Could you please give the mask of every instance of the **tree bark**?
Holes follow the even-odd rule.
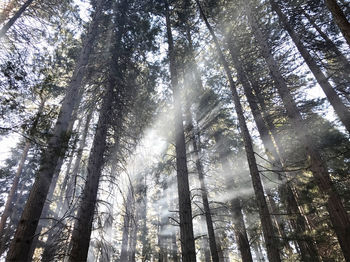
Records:
[[[192,121],[192,117],[190,112],[190,108],[188,108],[189,116],[188,118],[189,122],[189,128],[191,133],[191,137],[194,154],[194,159],[196,166],[200,183],[201,192],[205,217],[209,239],[209,244],[211,253],[212,261],[215,262],[219,262],[219,255],[217,249],[217,244],[215,239],[214,224],[213,226],[212,215],[210,208],[208,197],[208,192],[205,184],[204,175],[204,171],[202,163],[200,157],[200,136],[199,132],[197,133],[198,141],[194,132],[194,127]]]
[[[302,145],[304,145],[306,154],[310,164],[310,169],[320,190],[320,192],[328,197],[327,203],[327,207],[334,230],[337,236],[346,261],[350,261],[350,220],[347,214],[339,196],[336,191],[331,180],[327,167],[319,152],[316,149],[312,143],[312,139],[309,133],[306,125],[300,113],[284,79],[279,70],[277,62],[274,60],[267,42],[251,13],[248,6],[246,7],[248,18],[252,28],[253,33],[260,47],[276,86],[278,92],[287,111],[287,115],[294,126],[294,129]]]
[[[327,7],[330,11],[336,24],[337,24],[344,37],[346,41],[350,48],[350,24],[345,15],[337,3],[337,1],[335,0],[324,0]]]
[[[121,253],[119,261],[122,262],[127,260],[129,256],[128,244],[129,238],[129,230],[131,221],[131,209],[130,205],[132,196],[132,192],[130,188],[129,190],[125,204],[125,211],[123,225],[122,241],[121,246]]]
[[[242,200],[238,197],[234,197],[230,202],[230,208],[233,220],[234,228],[234,232],[240,254],[241,254],[242,262],[253,262],[249,241],[242,210]],[[227,153],[219,149],[219,153],[218,151],[221,166],[224,173],[227,174],[231,173],[230,169],[228,165]],[[233,181],[227,181],[227,192],[232,190],[236,187],[234,179]],[[216,135],[214,137],[218,148],[223,147],[219,144],[223,137]]]
[[[192,143],[193,149],[193,159],[195,163],[198,174],[198,180],[199,178],[202,199],[204,211],[204,216],[206,221],[207,229],[209,240],[209,244],[212,260],[214,262],[219,262],[219,257],[217,249],[217,244],[215,239],[215,235],[213,222],[208,197],[208,193],[205,182],[203,165],[202,165],[200,153],[200,135],[199,131],[195,132],[195,128],[193,124],[193,117],[191,111],[191,106],[189,102],[190,101],[186,101],[186,119],[187,125],[186,129],[188,130],[190,139]],[[191,62],[190,63],[191,68],[188,70],[194,69],[194,71],[198,72],[197,67],[193,60],[193,55],[191,37],[190,33],[188,30],[189,50],[190,48],[189,54]],[[189,79],[184,79],[185,82],[190,82],[190,83],[194,82],[199,90],[203,88],[201,79],[196,79],[195,73],[192,81],[192,77],[189,77]],[[185,83],[185,87],[189,87],[188,83]]]
[[[168,1],[165,0],[165,14],[167,34],[169,58],[170,62],[169,64],[170,68],[171,84],[174,94],[175,129],[176,142],[175,140],[176,150],[176,164],[177,178],[179,202],[180,228],[180,232],[182,255],[182,262],[196,262],[196,257],[195,244],[193,230],[191,196],[189,186],[186,150],[181,103],[178,82],[178,75],[174,49],[173,37],[172,35]]]
[[[230,54],[235,67],[237,71],[238,79],[242,85],[256,124],[257,128],[266,151],[269,160],[273,165],[282,170],[284,169],[284,164],[279,154],[282,149],[276,147],[269,132],[269,129],[265,123],[264,118],[258,106],[258,100],[257,95],[254,95],[252,85],[246,76],[245,71],[242,65],[242,62],[238,55],[239,53],[238,49],[235,45],[234,40],[227,38]],[[293,228],[297,234],[304,234],[306,230],[305,222],[300,213],[293,193],[287,181],[282,178],[281,174],[278,174],[278,179],[281,184],[279,187],[279,193],[282,199],[287,198],[286,205],[287,209],[292,210],[297,217],[298,222],[302,224],[304,229],[300,231],[296,224],[292,222]],[[300,239],[296,240],[300,248],[303,261],[320,261],[318,256],[316,247],[314,246],[312,238],[305,241]],[[288,243],[284,229],[284,224],[279,217],[276,216],[277,226],[284,243]],[[270,192],[268,194],[273,213],[277,215],[278,211],[275,205],[274,200]],[[287,251],[292,252],[290,245],[285,244]],[[255,90],[259,91],[257,87]],[[277,142],[276,138],[274,142]]]
[[[27,0],[21,7],[14,15],[0,30],[0,39],[5,36],[7,32],[11,27],[23,13],[27,8],[34,0]]]
[[[108,86],[104,96],[96,131],[88,163],[87,173],[87,177],[82,196],[82,198],[78,212],[76,224],[75,224],[71,240],[72,244],[72,248],[69,259],[71,262],[78,261],[85,261],[87,257],[90,239],[95,208],[97,197],[98,187],[104,161],[103,157],[106,147],[107,130],[109,125],[112,103],[114,97],[113,90],[115,84],[113,80]]]
[[[343,102],[334,89],[329,83],[327,78],[319,67],[302,42],[298,34],[297,34],[289,23],[287,18],[280,8],[278,4],[273,0],[269,0],[273,10],[277,13],[280,22],[285,29],[289,34],[293,41],[295,45],[304,59],[310,70],[313,74],[318,83],[326,95],[327,98],[334,109],[340,120],[350,134],[350,113],[349,108],[346,107]]]
[[[74,109],[80,101],[79,91],[81,87],[87,64],[88,64],[89,56],[93,48],[93,44],[98,30],[98,24],[101,14],[102,0],[99,0],[97,9],[90,24],[86,38],[84,42],[82,50],[78,60],[64,100],[54,129],[53,134],[49,140],[48,145],[42,157],[40,167],[22,215],[15,235],[7,255],[7,261],[26,261],[36,229],[49,189],[55,167],[59,158],[66,150],[70,134],[67,133],[68,126]]]
[[[281,261],[279,252],[278,243],[275,238],[273,225],[267,204],[256,161],[251,138],[245,119],[240,99],[227,62],[221,50],[218,40],[205,15],[200,5],[199,0],[195,0],[198,6],[202,17],[215,43],[217,51],[219,55],[220,61],[224,68],[230,86],[241,131],[243,138],[246,153],[254,190],[259,209],[259,213],[261,221],[268,255],[270,262],[279,262]]]

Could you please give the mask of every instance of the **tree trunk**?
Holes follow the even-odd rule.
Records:
[[[10,28],[17,20],[27,8],[34,0],[27,0],[21,7],[14,15],[0,30],[0,39],[5,36],[7,32]]]
[[[4,230],[6,223],[7,218],[11,215],[11,211],[13,203],[14,198],[17,191],[18,185],[22,171],[24,167],[25,161],[26,161],[31,144],[30,138],[28,139],[26,139],[26,140],[20,160],[17,169],[9,194],[8,194],[4,209],[1,217],[0,224],[0,236],[3,236]],[[36,131],[37,126],[44,109],[45,101],[43,98],[42,100],[35,118],[29,132],[29,136],[32,138],[34,135]]]
[[[90,239],[95,208],[97,197],[98,187],[104,162],[103,157],[106,147],[107,130],[108,128],[113,98],[114,98],[113,89],[115,85],[114,81],[111,81],[108,85],[106,92],[104,96],[96,131],[88,163],[88,171],[81,202],[78,212],[76,224],[75,224],[71,240],[72,244],[72,249],[70,252],[70,261],[85,261],[87,257]]]
[[[136,246],[137,240],[138,222],[138,213],[137,209],[138,209],[136,201],[134,199],[133,204],[133,211],[132,218],[130,222],[131,227],[130,231],[129,250],[129,257],[128,261],[131,262],[135,262],[136,260]]]
[[[230,208],[233,219],[234,228],[234,232],[240,254],[241,254],[242,262],[253,262],[250,246],[244,219],[243,214],[241,200],[239,197],[236,197],[230,201]],[[219,157],[223,172],[227,174],[231,173],[230,169],[228,165],[227,153],[221,150],[217,153],[219,153]],[[234,179],[233,181],[227,181],[226,185],[227,184],[226,188],[229,193],[232,190],[236,187]],[[214,136],[216,144],[217,144],[218,148],[221,148],[220,142],[222,139],[222,137],[218,135]]]
[[[256,161],[251,138],[244,116],[239,96],[228,65],[222,52],[218,41],[213,30],[207,20],[198,0],[195,0],[200,10],[201,15],[207,27],[211,34],[217,49],[219,55],[220,61],[224,68],[229,82],[238,119],[241,132],[243,138],[249,167],[253,185],[254,190],[259,209],[259,213],[262,225],[266,246],[268,255],[270,262],[277,262],[281,261],[279,252],[278,243],[275,238],[273,226],[269,210],[267,204]]]
[[[320,86],[326,95],[330,103],[334,109],[340,120],[350,134],[350,113],[349,108],[346,107],[343,102],[334,89],[329,83],[327,78],[319,67],[302,42],[298,34],[297,34],[289,23],[287,18],[278,5],[274,0],[269,0],[273,10],[276,12],[282,25],[289,34],[300,53]]]
[[[131,221],[131,209],[130,205],[132,196],[132,192],[130,188],[129,190],[125,204],[125,211],[123,225],[122,241],[121,246],[121,253],[119,261],[122,262],[127,261],[127,260],[129,256],[128,244],[129,238],[129,230]]]
[[[238,55],[239,53],[238,49],[235,45],[234,40],[227,38],[230,54],[235,67],[237,71],[238,79],[241,83],[244,89],[245,94],[252,112],[256,125],[270,162],[275,166],[282,170],[284,169],[284,164],[278,152],[284,151],[279,147],[277,151],[278,143],[275,145],[269,132],[269,128],[265,124],[264,118],[258,106],[257,102],[262,99],[259,92],[259,88],[254,88],[258,94],[254,95],[252,85],[246,76],[242,63]],[[282,184],[279,187],[279,193],[282,199],[287,198],[286,205],[287,209],[292,210],[297,217],[298,222],[304,225],[306,224],[300,213],[293,193],[290,187],[280,174],[278,174],[278,178]],[[319,257],[316,251],[317,250],[313,243],[312,237],[306,241],[298,239],[298,244],[301,250],[301,255],[304,261],[319,261]],[[287,243],[283,222],[279,217],[276,217],[277,225],[280,231],[280,235],[284,238],[284,242]],[[273,197],[271,197],[271,193],[268,194],[273,213],[277,214],[278,210],[273,206],[275,206]],[[306,226],[301,232],[294,222],[292,222],[293,228],[297,234],[305,234]],[[291,249],[290,245],[286,245],[287,250],[291,253]],[[279,141],[275,137],[275,142]],[[265,111],[264,107],[262,111]]]
[[[347,78],[348,82],[350,82],[350,63],[349,61],[338,48],[333,41],[329,38],[327,34],[323,32],[321,28],[316,23],[314,19],[304,10],[302,10],[303,14],[307,19],[312,26],[319,34],[323,39],[325,42],[328,48],[334,53],[335,57],[340,63],[343,67],[343,70],[347,73],[343,76]]]
[[[171,254],[172,256],[173,262],[179,262],[178,252],[178,248],[176,240],[176,232],[172,232],[171,240],[172,242],[172,250]]]
[[[183,122],[181,101],[178,83],[178,75],[174,49],[173,37],[172,36],[168,1],[165,0],[165,13],[167,33],[170,66],[171,84],[174,94],[175,129],[176,139],[175,143],[176,147],[176,164],[177,178],[179,202],[180,228],[180,232],[182,253],[182,262],[196,262],[196,256],[192,217],[191,198],[189,186],[185,140]]]
[[[186,113],[187,127],[192,144],[193,148],[193,152],[194,156],[193,159],[195,163],[198,174],[200,185],[202,200],[203,202],[204,214],[206,221],[207,229],[212,260],[214,262],[219,262],[219,258],[215,236],[214,227],[208,197],[208,192],[205,184],[204,175],[204,171],[200,156],[200,134],[198,130],[197,134],[197,138],[196,135],[195,128],[193,124],[191,109],[189,104],[187,101],[186,108]],[[201,84],[197,84],[199,89],[201,88]]]
[[[327,207],[333,227],[337,236],[345,257],[347,261],[350,261],[350,220],[345,210],[340,198],[335,189],[332,182],[325,162],[312,143],[313,139],[311,137],[291,94],[285,81],[278,68],[277,63],[272,56],[271,51],[265,38],[252,15],[248,7],[247,8],[247,13],[252,30],[264,56],[271,74],[275,82],[276,86],[287,112],[288,117],[294,126],[294,129],[302,145],[304,145],[308,157],[310,162],[310,169],[320,190],[321,193],[328,196]]]
[[[56,214],[60,216],[69,210],[71,204],[74,199],[75,193],[73,189],[76,185],[76,181],[79,171],[81,163],[83,152],[86,145],[86,141],[88,134],[90,124],[94,110],[92,107],[87,115],[84,127],[81,140],[79,144],[75,161],[72,170],[70,174],[66,173],[63,181],[60,187],[60,195],[58,199],[61,205],[57,205]]]
[[[194,158],[199,178],[202,198],[205,215],[208,233],[209,239],[209,244],[211,253],[212,261],[215,262],[219,262],[219,254],[218,256],[217,246],[215,238],[214,225],[213,226],[212,216],[209,204],[208,196],[208,192],[205,184],[204,177],[204,172],[202,164],[200,158],[200,149],[197,143],[197,141],[194,132],[194,128],[191,122],[190,124],[192,127],[192,138],[191,136],[194,153]],[[198,135],[198,141],[200,141],[200,135],[198,132],[197,137]]]
[[[335,0],[324,0],[326,5],[330,11],[336,24],[337,24],[345,39],[349,46],[350,48],[350,24],[345,15],[337,3],[337,1]]]
[[[92,50],[94,41],[97,34],[99,21],[101,14],[102,0],[99,0],[95,14],[89,27],[87,35],[84,41],[83,47],[75,68],[74,72],[65,97],[54,129],[53,134],[49,140],[48,145],[41,160],[41,164],[33,186],[21,217],[19,225],[7,255],[7,261],[26,261],[36,229],[49,189],[55,167],[60,156],[65,153],[70,135],[67,132],[68,126],[71,119],[73,110],[81,100],[81,96],[79,94],[89,57]]]

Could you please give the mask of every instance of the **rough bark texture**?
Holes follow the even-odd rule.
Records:
[[[259,213],[262,225],[268,257],[271,262],[281,261],[279,252],[278,243],[275,238],[273,225],[267,204],[256,161],[251,138],[244,116],[237,89],[233,80],[229,66],[222,52],[218,41],[213,30],[207,20],[198,0],[195,0],[200,10],[201,15],[211,34],[215,43],[219,55],[220,61],[224,68],[228,79],[233,98],[241,132],[243,139],[249,167],[256,199],[259,209]]]
[[[336,191],[331,180],[327,167],[319,152],[314,147],[312,143],[312,139],[305,124],[285,81],[279,70],[277,63],[273,57],[271,51],[265,38],[248,8],[247,9],[248,17],[255,37],[260,47],[274,81],[275,81],[276,87],[285,107],[289,118],[293,125],[301,144],[305,146],[305,151],[310,164],[310,169],[320,190],[321,193],[327,196],[327,207],[334,230],[337,236],[346,261],[350,261],[350,220],[347,214],[339,196]]]
[[[10,28],[17,20],[23,13],[27,8],[34,0],[27,0],[21,7],[14,15],[0,30],[0,39],[5,36],[7,32]]]
[[[350,48],[350,24],[345,15],[337,3],[337,1],[335,0],[324,0],[326,5],[332,14],[334,20],[338,26],[343,35],[347,42]]]
[[[52,136],[49,140],[47,148],[43,154],[40,167],[22,215],[15,235],[7,255],[7,261],[26,261],[36,229],[49,189],[55,167],[59,158],[66,150],[70,134],[67,134],[68,126],[74,109],[80,101],[79,91],[85,74],[86,65],[88,64],[89,55],[92,50],[94,41],[97,33],[98,23],[101,13],[101,4],[98,4],[91,23],[78,60],[69,86],[60,111]]]
[[[287,18],[278,5],[274,0],[269,0],[271,4],[272,8],[277,14],[282,25],[289,34],[293,41],[295,45],[304,59],[310,70],[313,74],[318,83],[326,95],[330,103],[334,109],[340,120],[350,134],[350,113],[349,108],[346,107],[341,99],[337,93],[334,89],[329,83],[327,78],[319,67],[302,42],[299,35],[297,34],[289,23]]]
[[[180,95],[178,83],[178,75],[174,51],[174,45],[173,41],[168,3],[165,0],[165,14],[167,31],[167,35],[169,55],[170,65],[171,85],[174,93],[175,125],[175,133],[176,139],[175,143],[176,147],[176,164],[179,204],[180,228],[180,233],[182,253],[182,262],[196,262],[196,256],[194,238],[192,217],[191,198],[189,186],[186,151],[181,102],[179,95]]]

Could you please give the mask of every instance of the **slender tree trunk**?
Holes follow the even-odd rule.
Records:
[[[204,171],[200,156],[200,134],[201,133],[197,132],[197,136],[196,138],[195,129],[193,123],[191,111],[189,103],[187,101],[186,108],[186,114],[187,126],[190,136],[191,141],[193,146],[194,160],[198,174],[200,185],[202,200],[203,202],[204,214],[206,221],[210,249],[213,262],[219,262],[219,258],[215,236],[214,227],[212,219],[212,214],[210,208],[208,197],[208,193],[205,182],[204,177]],[[200,86],[197,87],[200,88]]]
[[[316,23],[314,19],[304,10],[302,10],[302,11],[304,15],[312,26],[319,34],[322,37],[326,44],[329,49],[333,52],[336,57],[335,58],[340,62],[343,67],[343,69],[346,73],[347,79],[349,83],[350,81],[350,63],[349,61],[338,48],[333,41],[329,38],[327,34],[323,32],[321,28]]]
[[[141,254],[141,260],[142,262],[150,260],[149,259],[149,248],[148,237],[147,218],[147,210],[148,206],[147,193],[147,177],[146,179],[147,173],[145,176],[145,184],[146,190],[144,195],[143,196],[143,203],[142,208],[140,214],[140,220],[142,221],[141,238],[142,247]]]
[[[87,257],[90,239],[95,208],[97,197],[98,187],[103,165],[104,164],[103,157],[106,147],[107,130],[109,125],[112,103],[114,97],[113,90],[115,84],[113,80],[108,85],[103,101],[97,126],[87,168],[88,172],[87,177],[82,196],[82,198],[78,212],[76,224],[75,224],[71,240],[72,244],[72,249],[70,252],[70,262],[79,261],[85,261]]]
[[[52,227],[55,223],[55,219],[61,219],[58,212],[58,208],[55,209],[50,212],[50,206],[53,201],[55,201],[57,207],[59,207],[61,203],[59,198],[55,200],[54,198],[54,194],[59,177],[65,158],[61,156],[55,169],[54,175],[52,180],[46,202],[43,209],[41,216],[42,221],[40,221],[36,231],[36,235],[33,241],[31,251],[29,254],[29,261],[31,261],[39,238],[41,233],[42,229],[48,227]],[[42,256],[42,262],[46,262],[52,261],[56,253],[58,248],[55,244],[56,239],[58,232],[62,230],[61,224],[59,224],[48,232],[47,239],[45,243],[45,247]],[[73,152],[76,146],[77,140],[78,139],[74,139],[72,152],[67,165],[64,177],[69,176],[74,155]],[[77,113],[76,111],[73,117],[69,126],[69,132],[73,131],[73,128]],[[81,125],[82,120],[80,118],[77,128],[77,132],[79,132]],[[54,220],[50,222],[49,217],[51,213]]]
[[[256,241],[252,244],[256,257],[256,261],[259,262],[263,262],[265,261],[264,256],[262,252],[260,244],[256,243]]]
[[[27,159],[28,154],[31,144],[30,138],[28,139],[26,139],[26,140],[20,160],[17,169],[10,191],[7,197],[4,210],[1,217],[0,224],[0,236],[3,236],[4,230],[6,223],[7,218],[11,215],[13,203],[14,198],[17,191],[18,185],[26,159]],[[33,137],[36,131],[37,126],[41,116],[44,109],[45,101],[43,98],[42,100],[35,118],[33,122],[31,129],[30,127],[29,137]]]
[[[326,5],[330,11],[336,24],[337,24],[345,39],[349,46],[350,48],[350,24],[345,15],[338,4],[336,0],[324,0]]]
[[[6,223],[7,219],[10,215],[12,211],[12,207],[14,198],[18,187],[18,185],[23,168],[28,155],[29,150],[31,145],[30,140],[26,140],[21,157],[17,169],[12,185],[6,200],[5,207],[3,213],[1,217],[0,226],[0,235],[3,236],[4,230]]]
[[[119,261],[121,262],[126,261],[127,261],[129,254],[128,246],[129,236],[129,231],[131,220],[130,222],[131,215],[130,210],[131,212],[130,202],[131,204],[132,192],[130,188],[129,190],[126,202],[125,203],[125,212],[123,224],[122,242],[121,245],[121,253]]]
[[[321,156],[312,143],[312,139],[305,124],[285,81],[279,70],[278,66],[272,55],[267,42],[251,13],[247,6],[247,14],[255,37],[261,49],[263,55],[266,61],[279,93],[287,112],[287,114],[293,125],[301,144],[305,146],[305,150],[310,162],[310,169],[320,190],[321,193],[328,196],[327,207],[334,230],[336,234],[345,257],[346,261],[350,261],[350,220],[347,214],[339,196],[336,191],[331,180],[327,167]]]
[[[87,35],[84,41],[83,47],[75,68],[73,75],[64,100],[54,129],[53,134],[49,140],[48,145],[43,155],[40,167],[22,215],[15,235],[7,255],[7,261],[26,261],[36,229],[49,189],[53,175],[54,169],[60,156],[63,155],[66,150],[70,134],[67,133],[69,123],[74,109],[80,101],[79,91],[81,87],[86,68],[96,35],[97,35],[99,21],[101,14],[102,0],[99,0],[95,14],[89,27]]]
[[[211,34],[217,49],[221,63],[225,70],[230,86],[235,106],[241,132],[243,138],[249,167],[253,185],[254,190],[259,209],[259,213],[262,225],[266,246],[268,255],[270,262],[277,262],[281,261],[279,252],[278,243],[276,240],[274,233],[274,230],[271,218],[268,208],[256,161],[251,138],[244,116],[243,111],[238,93],[234,82],[232,78],[231,72],[227,62],[222,52],[218,41],[213,30],[207,20],[198,0],[195,0],[200,10],[201,15],[207,27]]]
[[[56,213],[60,216],[70,209],[69,208],[74,198],[74,192],[73,188],[74,188],[79,171],[83,154],[84,149],[86,146],[86,141],[88,134],[90,124],[94,110],[94,108],[90,109],[85,121],[85,124],[83,129],[81,141],[80,141],[72,171],[69,175],[67,172],[60,187],[60,195],[58,199],[60,205],[57,205],[56,209]]]
[[[233,219],[234,228],[234,232],[240,254],[241,254],[242,262],[253,262],[253,260],[251,252],[250,245],[247,232],[243,215],[241,200],[239,197],[234,197],[230,202],[230,208]],[[228,165],[228,161],[227,157],[228,153],[223,151],[219,149],[219,157],[223,172],[226,174],[230,174],[231,173],[230,169]],[[227,181],[226,186],[228,193],[236,188],[235,181]],[[218,148],[223,148],[219,141],[222,141],[222,137],[218,135],[214,135],[215,141]]]
[[[313,262],[322,261],[318,253],[318,250],[315,244],[316,242],[314,238],[310,235],[312,231],[308,224],[307,220],[302,211],[302,207],[300,207],[297,200],[298,198],[296,190],[293,188],[285,178],[281,177],[281,174],[278,174],[280,178],[280,182],[283,184],[279,188],[279,193],[282,199],[285,204],[288,214],[293,214],[293,216],[290,220],[291,225],[296,235],[297,243],[299,247],[302,260],[307,261]],[[264,116],[264,120],[265,119],[272,136],[275,143],[278,154],[276,159],[269,158],[270,162],[279,169],[284,170],[286,166],[282,156],[286,156],[286,152],[284,150],[281,146],[281,142],[278,137],[276,129],[269,116]],[[257,83],[252,84],[254,88],[256,96],[255,96],[257,101],[261,106],[263,112],[266,112],[266,106],[264,100],[261,95]]]
[[[27,0],[21,7],[14,15],[0,30],[0,39],[5,36],[7,32],[10,28],[17,20],[23,13],[27,8],[34,0]]]
[[[209,244],[211,253],[212,261],[215,262],[219,262],[219,257],[217,249],[217,244],[215,238],[214,226],[213,223],[212,218],[212,214],[210,208],[208,197],[208,192],[205,184],[204,177],[204,172],[202,163],[200,159],[200,149],[197,143],[197,141],[194,133],[194,128],[192,123],[190,123],[190,126],[192,126],[192,138],[191,136],[193,146],[196,166],[199,178],[202,198],[205,215],[208,233],[209,239]],[[198,141],[200,141],[200,136],[198,132],[197,137],[198,135]]]
[[[242,258],[242,262],[251,262],[253,261],[248,237],[243,216],[242,209],[241,201],[239,198],[235,198],[231,200],[230,206],[234,221],[234,227],[235,235],[240,253]]]
[[[175,130],[176,142],[175,140],[176,150],[176,164],[177,178],[179,202],[180,228],[180,232],[182,253],[182,262],[196,262],[196,256],[192,217],[191,198],[189,186],[186,151],[181,101],[178,83],[178,75],[174,49],[173,37],[172,35],[168,1],[165,0],[165,13],[167,33],[168,45],[170,64],[171,85],[174,93]]]
[[[327,78],[319,67],[302,42],[298,34],[297,34],[289,23],[287,18],[280,8],[278,4],[273,0],[269,0],[273,10],[276,12],[279,18],[280,22],[287,31],[292,39],[294,43],[310,69],[319,84],[326,95],[330,103],[334,109],[343,125],[344,125],[348,132],[350,132],[350,113],[349,108],[346,107],[343,102],[334,89],[329,83]]]
[[[136,260],[136,246],[137,240],[138,222],[138,215],[137,208],[139,207],[135,206],[138,204],[135,202],[134,203],[134,209],[133,207],[134,213],[131,222],[130,238],[129,253],[130,256],[128,261],[131,262],[135,262]]]
[[[172,256],[173,262],[179,262],[178,251],[178,249],[176,241],[176,232],[172,232],[171,238],[172,244],[172,250],[171,254]]]
[[[350,96],[349,91],[345,89],[350,83],[350,63],[349,61],[338,48],[333,41],[329,38],[327,34],[323,32],[319,25],[315,21],[315,19],[308,14],[305,10],[302,10],[303,14],[307,19],[312,26],[318,33],[323,39],[326,45],[322,50],[326,59],[334,63],[334,58],[336,61],[336,69],[334,66],[330,66],[328,62],[326,65],[326,70],[327,74],[331,77],[335,84],[338,91],[341,92],[344,97],[350,102]]]
[[[269,128],[265,124],[264,118],[258,106],[257,102],[262,99],[258,87],[254,88],[258,94],[254,95],[252,85],[246,76],[245,71],[242,65],[242,62],[238,56],[239,52],[233,40],[227,38],[230,54],[235,67],[237,71],[238,79],[242,85],[254,118],[257,128],[266,151],[266,154],[273,165],[283,170],[284,164],[280,157],[279,152],[283,151],[281,147],[277,149],[278,143],[275,145],[269,132]],[[286,205],[288,210],[293,210],[293,214],[297,216],[298,223],[305,225],[305,222],[300,213],[293,193],[287,181],[278,174],[278,178],[282,184],[279,188],[279,193],[282,199],[287,198]],[[298,239],[298,244],[301,250],[301,255],[304,261],[319,261],[319,257],[313,240],[309,238],[307,241]],[[283,223],[279,217],[276,217],[277,225],[281,235],[284,239],[284,242],[287,242]],[[270,193],[268,193],[273,213],[277,213],[277,208],[275,208],[274,200]],[[305,233],[306,227],[301,232],[294,222],[292,222],[293,228],[298,235]],[[291,251],[291,246],[286,245],[287,250]],[[276,143],[279,140],[275,138]]]
[[[211,262],[211,255],[210,251],[209,242],[207,237],[202,237],[200,244],[201,253],[201,257],[204,262]],[[206,230],[204,224],[207,224],[206,223],[205,219],[201,217],[201,224],[200,222],[201,232],[204,234]]]

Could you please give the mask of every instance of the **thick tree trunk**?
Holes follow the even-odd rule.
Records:
[[[86,68],[96,35],[97,35],[99,21],[101,14],[101,4],[102,0],[99,0],[97,9],[94,15],[84,42],[82,50],[78,60],[69,86],[64,100],[54,129],[53,134],[49,140],[48,145],[41,160],[41,164],[33,186],[22,215],[15,235],[10,247],[7,257],[7,261],[26,261],[36,229],[49,189],[55,167],[60,156],[65,153],[70,135],[66,132],[74,109],[80,101],[79,91],[81,87]]]
[[[177,178],[179,202],[180,228],[180,232],[182,253],[182,262],[196,262],[196,255],[194,238],[192,217],[191,196],[189,186],[185,140],[183,122],[181,101],[178,83],[178,75],[174,50],[174,44],[172,35],[168,1],[165,0],[165,13],[167,33],[168,45],[170,64],[171,85],[174,93],[175,130],[176,142],[175,140],[176,150],[176,164]]]
[[[282,25],[289,34],[300,53],[320,86],[326,95],[330,103],[334,109],[340,120],[349,133],[350,131],[350,110],[346,107],[341,99],[337,93],[334,89],[329,83],[327,78],[319,67],[302,42],[298,34],[297,34],[289,23],[287,18],[280,8],[278,4],[273,0],[269,0],[271,4],[272,8],[277,14]]]
[[[0,30],[0,39],[5,36],[7,32],[10,28],[17,20],[23,13],[27,8],[34,0],[27,0],[21,7],[14,15]]]
[[[222,52],[218,41],[213,30],[207,20],[198,0],[195,0],[200,10],[201,15],[211,34],[214,40],[221,63],[225,70],[230,86],[241,131],[243,138],[249,167],[253,185],[254,190],[259,209],[259,213],[262,225],[266,246],[268,255],[270,262],[277,262],[281,261],[279,252],[278,243],[276,240],[274,233],[274,230],[271,218],[268,208],[256,161],[251,138],[244,116],[242,106],[240,102],[240,99],[227,62]]]
[[[333,18],[335,22],[338,26],[344,37],[350,48],[350,24],[345,15],[337,3],[337,1],[335,0],[324,0],[326,5],[332,14]]]
[[[319,153],[314,147],[311,137],[293,98],[284,79],[279,70],[278,65],[271,53],[271,51],[265,38],[252,15],[248,7],[247,8],[247,13],[252,30],[264,56],[271,74],[275,82],[276,86],[287,112],[289,118],[294,126],[294,129],[302,145],[305,145],[305,150],[310,162],[310,168],[321,193],[328,196],[327,207],[333,227],[337,236],[344,255],[347,261],[350,261],[350,220],[347,214],[339,196],[336,191],[331,180],[326,164]]]

